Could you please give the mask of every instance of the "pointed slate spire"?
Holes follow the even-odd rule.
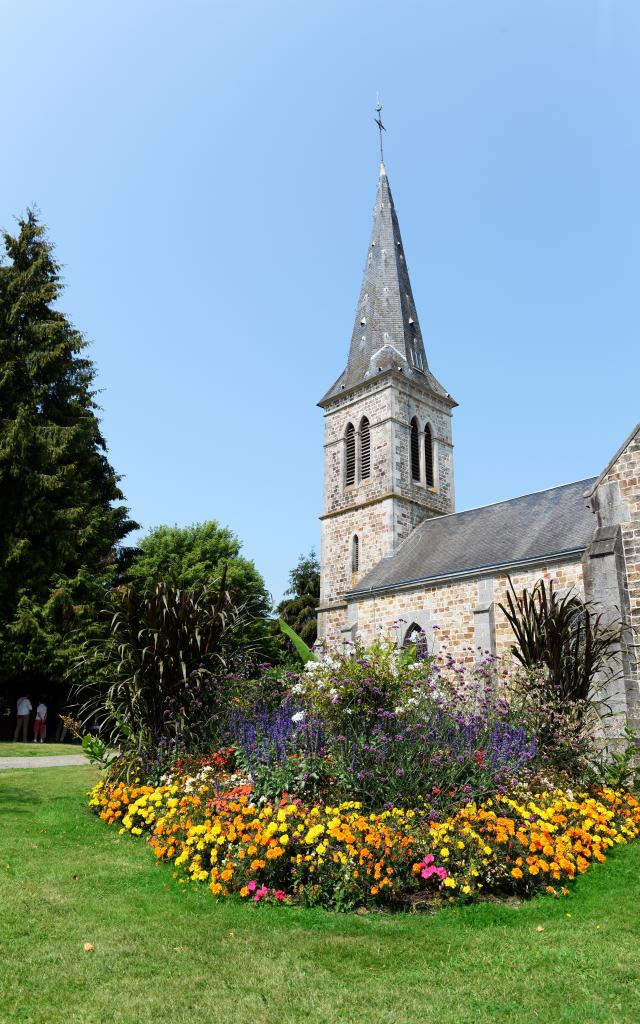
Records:
[[[325,396],[323,401],[372,378],[382,371],[396,368],[441,395],[449,396],[429,371],[424,345],[414,301],[398,223],[385,166],[381,163],[371,236],[346,369]]]

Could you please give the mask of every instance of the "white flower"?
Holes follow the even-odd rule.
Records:
[[[305,717],[305,711],[299,711],[292,716],[292,722],[299,723],[303,721]]]
[[[295,683],[291,688],[292,693],[297,695],[301,694],[304,690],[304,685],[301,683]]]

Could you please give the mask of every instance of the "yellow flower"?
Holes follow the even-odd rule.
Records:
[[[449,888],[454,888],[457,886],[457,882],[451,876],[447,876],[444,881],[444,885]]]

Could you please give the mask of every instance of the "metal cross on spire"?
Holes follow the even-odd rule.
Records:
[[[375,122],[379,129],[380,143],[380,153],[381,163],[384,164],[383,145],[383,138],[382,134],[386,129],[381,120],[381,116],[382,106],[380,102],[379,96],[377,93],[376,110],[376,115]]]

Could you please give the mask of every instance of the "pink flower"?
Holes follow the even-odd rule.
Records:
[[[437,867],[434,862],[436,860],[432,854],[427,854],[422,863],[422,871],[420,872],[422,879],[427,879],[435,875],[438,878],[442,881],[447,877],[447,870],[443,867]]]
[[[264,884],[255,893],[253,898],[258,903],[262,898],[268,894],[268,889]]]
[[[285,898],[285,892],[282,890],[276,890],[274,894],[276,899],[282,902]]]
[[[257,886],[256,880],[252,880],[248,883],[247,888],[249,892],[254,892]]]

